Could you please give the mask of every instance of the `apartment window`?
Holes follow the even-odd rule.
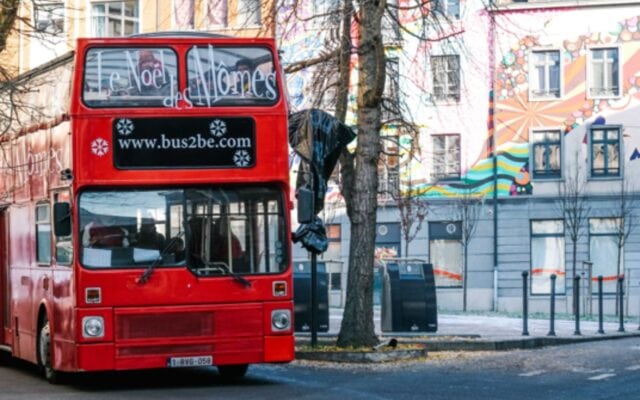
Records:
[[[534,169],[533,170],[533,178],[559,178],[561,175],[561,149],[562,135],[560,130],[546,130],[544,131],[536,131],[532,132],[533,160]]]
[[[91,6],[92,8],[92,32],[94,37],[114,37],[130,35],[139,32],[139,16],[138,1],[128,1],[102,2],[93,2]]]
[[[460,96],[460,87],[459,80],[460,70],[459,55],[445,55],[443,56],[433,56],[431,57],[433,72],[433,94],[436,100],[458,100]]]
[[[590,151],[591,173],[591,177],[611,177],[620,176],[620,148],[621,136],[619,127],[610,127],[599,126],[590,128]]]
[[[210,27],[228,27],[228,0],[208,0],[207,7],[207,22]]]
[[[195,7],[194,0],[173,0],[174,12],[173,11],[174,25],[175,29],[180,30],[190,30],[194,28]]]
[[[556,293],[565,294],[565,254],[564,221],[560,219],[558,220],[531,220],[531,294],[549,294],[551,290],[551,275],[556,274]]]
[[[590,81],[589,93],[591,97],[613,97],[620,96],[620,82],[619,59],[619,53],[617,48],[601,48],[597,49],[591,49],[590,54]]]
[[[460,134],[449,134],[445,135],[432,135],[433,150],[432,171],[431,177],[433,182],[439,180],[456,179],[460,178]]]
[[[50,210],[49,204],[45,203],[36,205],[36,259],[39,264],[49,264],[51,260],[51,233]]]
[[[441,287],[461,287],[463,279],[463,252],[461,230],[461,221],[455,221],[453,222],[429,222],[429,258],[430,262],[433,266],[436,286]]]
[[[237,17],[236,25],[240,27],[253,27],[261,25],[261,2],[258,0],[238,0]]]
[[[328,250],[322,255],[322,259],[326,260],[327,264],[327,270],[330,275],[330,290],[341,290],[342,286],[342,263],[340,262],[341,258],[341,224],[327,224],[326,228],[328,243]]]
[[[532,54],[532,63],[530,75],[530,94],[533,99],[540,98],[559,98],[561,95],[561,80],[560,51],[534,51]]]
[[[459,18],[460,14],[460,0],[434,0],[434,9],[438,14],[444,15],[451,18]]]
[[[64,2],[33,1],[35,28],[37,32],[52,34],[58,34],[64,32]]]
[[[603,293],[616,293],[616,287],[617,277],[623,270],[624,257],[620,256],[620,266],[616,265],[618,258],[618,249],[617,247],[619,230],[624,221],[619,218],[593,218],[589,220],[589,258],[592,263],[592,277],[596,279],[599,275],[603,277]],[[593,286],[593,293],[597,293],[598,289],[597,284]]]
[[[400,116],[399,75],[399,63],[398,58],[386,58],[386,75],[383,97],[382,110],[383,114],[382,116],[383,122],[390,123],[397,123]]]

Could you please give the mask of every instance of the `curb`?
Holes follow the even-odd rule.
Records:
[[[421,337],[417,338],[401,337],[408,343],[424,345],[424,349],[395,350],[378,352],[346,351],[329,352],[308,350],[295,352],[296,359],[304,360],[342,363],[379,363],[395,361],[409,360],[428,356],[428,352],[463,351],[473,352],[478,351],[501,351],[520,350],[598,341],[611,340],[640,337],[640,331],[636,332],[616,333],[607,335],[563,337],[528,337],[508,339],[470,339],[468,335],[456,340],[431,340]],[[337,338],[326,335],[318,341],[323,344],[333,344]],[[309,337],[296,337],[296,344],[308,344]]]
[[[327,352],[305,351],[296,351],[295,356],[296,359],[303,360],[345,363],[380,363],[413,359],[427,357],[428,352],[426,348],[421,349],[395,350],[378,352],[374,351],[369,352],[359,351],[347,351]]]

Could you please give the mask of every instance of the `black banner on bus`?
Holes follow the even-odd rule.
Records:
[[[114,163],[117,168],[124,169],[187,168],[216,168],[220,167],[237,168],[247,168],[255,166],[255,121],[250,118],[224,118],[209,117],[205,118],[116,118],[113,123],[113,137]]]

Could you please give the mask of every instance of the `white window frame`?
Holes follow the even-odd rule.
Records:
[[[97,4],[120,3],[125,3],[129,0],[108,0],[104,1],[88,1],[88,7],[90,16],[89,23],[87,26],[88,34],[92,37],[97,37],[95,30],[94,20],[97,16],[93,10],[93,6]],[[138,17],[132,17],[124,16],[124,8],[123,6],[120,21],[124,27],[124,21],[132,21],[137,22],[137,30],[133,33],[140,33],[143,22],[140,4],[140,0],[133,0],[137,8]],[[124,28],[119,35],[111,35],[107,32],[108,35],[103,37],[125,37]],[[109,14],[105,12],[105,13],[98,15],[102,18],[108,18]]]
[[[561,50],[556,48],[534,48],[530,50],[529,57],[529,77],[528,81],[529,91],[529,101],[538,101],[561,100],[564,96],[564,73],[563,75],[564,65]],[[546,94],[536,94],[535,91],[539,88],[534,88],[533,82],[537,77],[536,65],[534,62],[534,53],[551,53],[553,52],[557,53],[559,57],[559,68],[558,75],[559,73],[558,81],[559,87],[558,96],[549,93],[550,75],[548,66],[550,65],[545,62],[545,78],[544,86],[547,91]]]
[[[611,44],[613,45],[590,46],[587,50],[587,71],[586,94],[587,99],[616,99],[623,96],[623,92],[622,79],[623,75],[622,50],[620,45]],[[615,49],[618,54],[617,61],[618,59],[618,75],[617,77],[618,93],[614,95],[594,95],[591,93],[594,70],[593,72],[593,51],[598,50],[605,50],[607,49]]]
[[[592,287],[592,293],[597,294],[598,290],[597,277],[601,274],[596,271],[603,267],[597,264],[598,259],[593,257],[593,242],[599,238],[609,238],[616,246],[615,252],[617,252],[618,229],[620,228],[620,224],[624,224],[624,219],[619,217],[600,217],[596,218],[588,218],[589,259],[594,263],[592,267],[592,278],[595,284]],[[616,267],[614,262],[617,260],[612,260],[612,267],[617,268],[614,275],[602,276],[606,279],[603,282],[603,293],[608,294],[615,294],[616,290],[617,280],[611,280],[611,278],[616,277],[618,272],[624,274],[624,260],[625,259],[624,243],[621,249],[620,265]],[[598,222],[602,223],[600,230],[594,229],[594,225]]]
[[[462,168],[462,162],[461,158],[462,150],[462,136],[458,133],[440,133],[431,135],[431,146],[432,150],[431,165],[431,172],[430,176],[432,182],[441,181],[457,181],[461,178]],[[444,174],[440,175],[435,173],[435,163],[436,153],[434,143],[436,137],[445,137],[444,149],[445,153],[444,160],[445,169]],[[449,164],[449,160],[450,156],[447,151],[448,145],[448,138],[454,138],[458,137],[457,168],[456,174],[450,173],[446,168]]]
[[[565,250],[566,246],[565,233],[565,221],[562,219],[530,219],[530,253],[531,261],[529,265],[531,281],[530,292],[532,296],[541,295],[548,296],[551,290],[550,279],[550,272],[556,272],[544,270],[547,265],[534,265],[534,240],[539,239],[554,239],[559,240],[560,249],[558,253],[552,253],[558,256],[558,272],[562,272],[562,274],[556,274],[555,294],[564,295],[566,292],[567,275],[566,277],[566,257]],[[555,231],[550,230],[546,232],[535,232],[534,226],[537,224],[548,224],[542,230],[553,228],[554,224],[562,229]],[[542,267],[542,277],[534,276],[534,272]],[[548,257],[544,257],[545,261],[548,261]]]
[[[431,80],[433,93],[432,94],[435,101],[439,103],[446,102],[459,102],[461,97],[461,58],[459,54],[437,54],[430,57],[431,65]],[[454,57],[458,60],[457,77],[457,89],[455,93],[448,92],[451,85],[448,74],[451,72],[448,68],[448,64],[447,57]],[[435,94],[436,90],[436,75],[439,71],[436,70],[435,59],[439,59],[445,60],[443,72],[444,76],[443,93],[440,97]]]
[[[529,140],[530,158],[529,156],[530,173],[532,180],[537,181],[549,182],[550,181],[560,181],[564,179],[564,169],[565,163],[564,159],[565,155],[565,142],[564,127],[556,126],[547,127],[533,128],[529,130]],[[535,133],[548,132],[549,131],[558,131],[560,134],[560,172],[559,176],[551,176],[547,177],[543,176],[536,176],[535,169],[535,150],[534,146],[536,143],[534,140]]]
[[[66,32],[66,19],[67,15],[66,8],[66,0],[32,0],[33,11],[32,16],[32,21],[35,31],[42,34],[58,35]],[[46,29],[50,26],[57,26],[52,22],[56,20],[52,16],[56,15],[49,10],[45,11],[40,9],[40,7],[59,5],[62,7],[62,13],[59,15],[62,20],[61,31],[50,32]],[[49,23],[45,29],[40,29],[38,26],[38,14],[42,12],[47,15]]]
[[[431,0],[434,1],[433,7],[434,11],[438,11],[440,14],[452,19],[459,19],[461,16],[461,0],[452,0],[457,2],[457,11],[458,11],[457,15],[452,15],[450,9],[449,5],[451,0]]]
[[[258,0],[236,0],[236,11],[235,28],[258,28],[262,26],[263,17],[262,12],[262,2]],[[245,10],[247,7],[244,2],[252,2],[257,3],[258,11],[259,12],[257,24],[253,23],[248,23],[240,19],[246,14],[240,10]]]
[[[206,23],[207,27],[211,29],[219,29],[223,28],[225,29],[229,27],[229,6],[230,0],[207,0],[204,4],[204,16]],[[210,5],[217,5],[221,3],[225,4],[226,14],[224,19],[224,23],[218,24],[209,23],[209,9]]]

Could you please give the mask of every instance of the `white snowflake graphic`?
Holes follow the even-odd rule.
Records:
[[[211,122],[209,126],[211,134],[217,137],[221,137],[225,135],[227,131],[226,123],[220,119],[216,119]]]
[[[125,136],[129,135],[133,132],[134,128],[134,126],[133,122],[129,119],[121,119],[117,122],[116,127],[116,129],[120,135]]]
[[[249,154],[246,150],[237,150],[233,156],[233,160],[236,166],[240,167],[244,167],[249,165],[251,161],[251,158]]]
[[[108,153],[109,149],[109,145],[107,141],[101,138],[96,138],[91,144],[91,149],[92,153],[100,157],[101,157]]]

